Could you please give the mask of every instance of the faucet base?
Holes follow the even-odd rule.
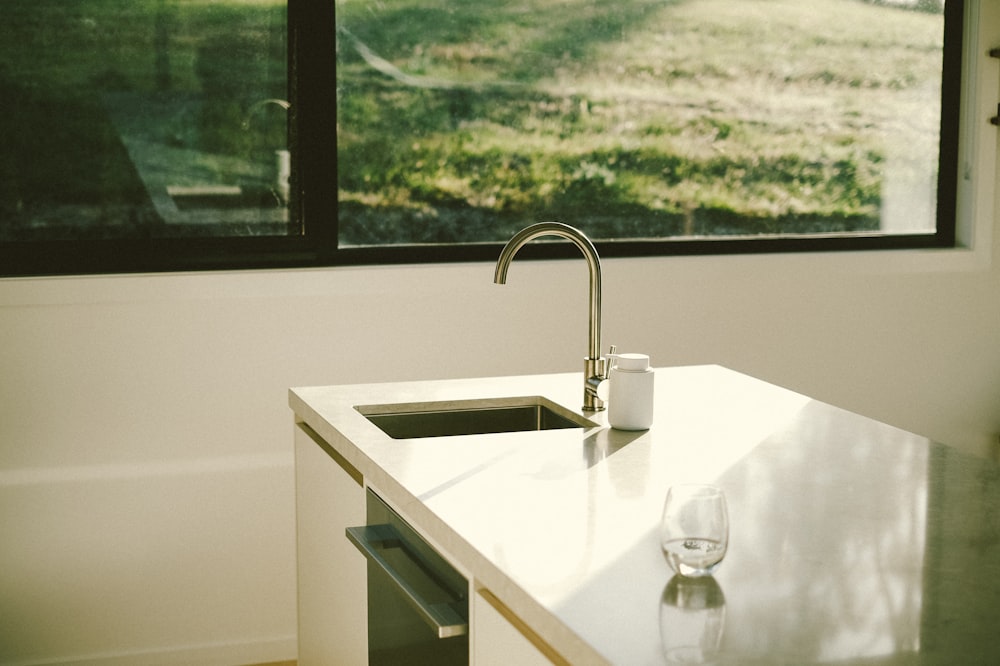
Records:
[[[606,408],[605,401],[599,397],[599,388],[602,383],[607,380],[607,359],[603,357],[595,358],[586,357],[584,361],[584,399],[583,410],[593,412],[602,411]]]

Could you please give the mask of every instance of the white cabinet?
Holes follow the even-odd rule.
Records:
[[[485,589],[481,589],[474,596],[473,620],[471,628],[472,636],[472,663],[476,666],[506,666],[510,664],[521,666],[552,666],[552,664],[568,664],[529,627],[491,593]]]
[[[366,496],[362,474],[304,423],[295,427],[295,450],[298,598],[298,665],[303,666],[366,666],[368,662],[368,581],[366,560],[345,536],[345,528],[367,524]],[[529,627],[485,588],[472,594],[470,662],[475,666],[545,666],[568,664]]]
[[[344,535],[346,527],[366,524],[365,494],[362,475],[303,423],[295,427],[298,600],[298,662],[299,666],[365,665],[368,661],[367,616],[367,585],[366,562]]]

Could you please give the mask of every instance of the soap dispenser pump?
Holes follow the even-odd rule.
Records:
[[[615,355],[609,376],[608,422],[613,428],[621,430],[646,430],[652,425],[653,415],[654,372],[650,366],[649,356],[644,354],[628,353]]]

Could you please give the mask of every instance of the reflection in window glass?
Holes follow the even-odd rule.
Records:
[[[0,240],[102,239],[201,236],[289,235],[288,216],[288,147],[286,2],[274,0],[188,1],[176,0],[6,0],[0,23],[0,95],[5,113],[0,128]]]
[[[936,228],[943,31],[941,0],[520,0],[516,2],[395,0],[383,3],[337,2],[339,231],[341,245],[502,241],[527,222],[556,218],[579,226],[595,239],[725,237],[830,234],[933,234]]]

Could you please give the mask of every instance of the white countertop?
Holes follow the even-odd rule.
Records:
[[[987,585],[965,583],[969,567],[1000,575],[1000,546],[983,538],[1000,529],[1000,477],[994,464],[969,458],[913,435],[717,366],[656,369],[655,419],[649,432],[623,432],[607,428],[604,413],[584,414],[600,427],[392,441],[354,408],[360,405],[539,395],[583,415],[581,373],[516,377],[302,388],[289,392],[293,411],[363,473],[367,482],[429,539],[523,619],[571,663],[666,664],[692,654],[685,647],[698,640],[718,644],[713,663],[935,663],[988,650],[993,628],[978,621],[1000,610],[998,575]],[[657,529],[666,489],[673,483],[716,482],[728,495],[731,525],[730,549],[713,581],[692,585],[674,577],[659,549]],[[693,621],[708,623],[710,635],[699,638],[686,628]],[[975,516],[976,507],[999,511],[991,517]],[[945,546],[957,539],[963,542],[951,555]]]

